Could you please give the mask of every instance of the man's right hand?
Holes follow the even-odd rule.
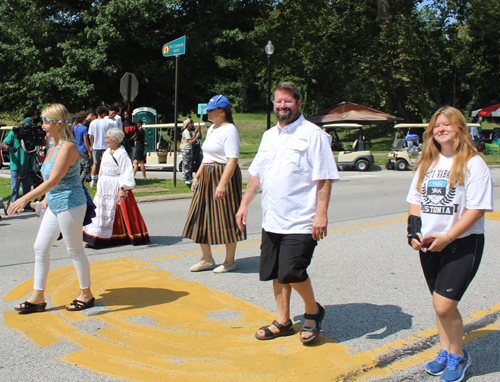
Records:
[[[243,232],[246,225],[248,210],[246,206],[240,205],[240,207],[238,211],[235,216],[236,217],[236,221],[239,229]]]
[[[8,150],[10,153],[14,153],[18,151],[18,148],[15,148],[10,146],[9,145]]]

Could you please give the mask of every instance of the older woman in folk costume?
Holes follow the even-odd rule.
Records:
[[[96,217],[92,219],[92,223],[84,227],[83,234],[85,243],[94,247],[106,247],[129,244],[136,245],[146,244],[150,242],[147,229],[132,192],[136,184],[131,162],[125,149],[122,145],[124,134],[120,129],[114,128],[107,131],[106,136],[106,141],[108,148],[103,155],[94,202],[96,206]]]

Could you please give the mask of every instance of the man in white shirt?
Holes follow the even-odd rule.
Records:
[[[106,133],[112,126],[109,122],[109,119],[105,119],[106,107],[100,106],[96,109],[98,116],[98,118],[91,122],[89,128],[88,132],[92,150],[93,162],[91,173],[91,179],[90,187],[95,187],[97,183],[98,175],[103,152],[107,149],[107,145],[105,141]]]
[[[108,120],[111,126],[110,128],[118,128],[123,131],[123,125],[122,120],[119,114],[121,111],[121,107],[120,107],[115,104],[114,104],[109,107],[108,114],[108,116],[105,116],[104,119]]]
[[[307,121],[300,112],[301,101],[299,91],[293,83],[283,81],[274,92],[274,111],[278,119],[278,124],[264,133],[258,152],[249,169],[250,176],[245,193],[236,217],[239,228],[243,229],[247,219],[248,205],[262,189],[262,242],[259,273],[261,281],[272,280],[274,293],[278,310],[278,318],[270,325],[261,328],[255,335],[260,341],[294,334],[293,323],[290,319],[290,299],[292,288],[300,294],[305,304],[304,325],[301,331],[301,342],[310,342],[318,337],[325,312],[324,308],[316,302],[311,282],[307,272],[317,242],[326,236],[328,220],[327,213],[332,183],[340,179],[331,149],[331,137],[315,125]]]

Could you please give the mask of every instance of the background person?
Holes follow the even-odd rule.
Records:
[[[80,285],[79,295],[74,301],[66,306],[66,310],[82,310],[93,306],[95,300],[90,290],[91,281],[89,263],[84,251],[81,233],[82,225],[87,207],[87,202],[80,178],[79,151],[72,138],[69,126],[69,113],[62,104],[53,104],[42,111],[43,127],[51,141],[47,157],[42,166],[42,171],[44,182],[34,190],[20,198],[10,205],[8,211],[9,215],[18,214],[29,201],[46,194],[41,204],[46,208],[34,246],[35,255],[34,285],[32,294],[27,301],[16,306],[16,310],[25,313],[42,312],[47,308],[44,295],[50,266],[50,250],[61,232],[69,254],[73,260],[77,273]]]
[[[305,304],[304,324],[301,331],[301,342],[310,342],[319,336],[325,310],[315,299],[311,281],[307,272],[317,242],[326,236],[328,221],[327,213],[331,191],[331,184],[340,179],[331,149],[331,137],[315,125],[306,120],[300,112],[301,100],[297,87],[292,82],[283,82],[277,86],[273,94],[274,111],[279,124],[264,133],[258,152],[249,169],[250,176],[241,205],[236,217],[240,229],[245,228],[248,211],[248,205],[262,189],[262,241],[259,272],[261,281],[272,280],[278,315],[277,319],[272,324],[262,327],[255,335],[258,340],[267,340],[294,334],[293,323],[290,317],[290,300],[292,288],[299,293]]]
[[[36,112],[32,110],[29,110],[24,113],[24,118],[22,122],[22,124],[29,123],[33,123],[36,115]]]
[[[145,131],[142,126],[143,126],[143,120],[136,120],[136,126],[137,128],[135,142],[135,154],[134,167],[133,172],[135,177],[139,167],[140,166],[142,174],[144,179],[146,179],[146,175],[145,162],[146,158],[145,153]]]
[[[19,189],[21,188],[24,196],[29,193],[33,184],[33,180],[32,173],[35,169],[35,153],[26,153],[22,147],[21,142],[12,130],[1,144],[2,148],[9,151],[11,179],[11,197],[10,202],[15,201],[19,196]],[[29,123],[33,123],[35,115],[35,111],[29,110],[24,115],[24,119],[22,124]],[[34,212],[34,210],[29,203],[24,207],[24,211]],[[44,144],[44,139],[37,137],[35,141],[36,145]]]
[[[192,189],[194,193],[187,219],[182,236],[191,239],[196,243],[200,243],[203,254],[201,261],[189,269],[193,272],[214,268],[215,264],[211,251],[211,245],[226,244],[226,257],[224,263],[212,271],[216,273],[224,273],[236,270],[235,253],[237,241],[246,240],[246,231],[239,228],[236,223],[235,214],[241,202],[242,182],[241,172],[238,165],[240,139],[232,118],[231,105],[227,99],[221,95],[217,95],[204,107],[207,111],[208,118],[213,124],[207,131],[206,139],[203,145],[204,157],[203,162],[193,179]]]
[[[122,122],[121,117],[120,118],[119,114],[121,111],[121,106],[116,106],[118,105],[114,104],[110,106],[109,105],[108,113],[109,114],[103,118],[107,120],[108,120],[109,123],[111,127],[109,128],[118,128],[122,130],[123,130]]]
[[[77,146],[80,154],[80,176],[82,183],[86,181],[90,182],[91,178],[92,160],[92,150],[89,139],[88,135],[88,131],[87,127],[83,124],[88,114],[84,111],[80,111],[77,115],[75,119],[74,133],[76,141]]]
[[[180,147],[182,156],[182,166],[183,180],[187,185],[191,185],[192,181],[192,172],[193,152],[192,145],[196,142],[197,138],[193,131],[194,129],[194,123],[192,119],[189,118],[184,121],[183,126],[181,145]]]
[[[125,137],[123,141],[124,146],[129,156],[132,163],[133,163],[135,155],[135,141],[137,128],[135,123],[132,122],[132,117],[128,110],[125,110],[123,113],[124,118],[123,119],[123,130],[125,134]]]
[[[463,348],[463,322],[457,306],[477,271],[481,260],[484,246],[484,212],[493,210],[493,193],[494,181],[488,167],[474,145],[469,135],[465,119],[460,111],[448,106],[438,110],[432,118],[424,134],[423,148],[407,198],[409,205],[408,232],[408,242],[413,249],[419,251],[421,265],[431,294],[436,317],[441,349],[436,360],[426,365],[426,371],[433,375],[441,375],[441,380],[446,382],[461,381],[471,362],[471,357]]]
[[[83,124],[83,125],[87,127],[87,130],[90,126],[90,123],[98,117],[96,109],[89,109],[87,113],[87,116]]]
[[[97,109],[98,118],[90,123],[89,132],[89,139],[92,147],[93,163],[91,173],[91,182],[90,187],[95,187],[97,183],[98,175],[102,156],[107,147],[105,140],[107,129],[108,131],[111,127],[109,120],[104,118],[106,115],[106,108],[100,105]]]
[[[150,242],[146,226],[131,190],[136,186],[131,162],[122,143],[125,134],[118,128],[114,128],[107,131],[106,140],[108,147],[103,156],[97,187],[97,192],[94,198],[96,216],[92,219],[92,223],[84,227],[83,234],[83,239],[87,244],[97,247],[108,247],[128,244],[137,245],[146,244]]]
[[[201,142],[202,138],[201,127],[199,123],[194,134],[197,139],[196,140],[192,145],[193,158],[192,163],[192,170],[195,174],[197,172],[203,160],[203,155],[201,147]]]

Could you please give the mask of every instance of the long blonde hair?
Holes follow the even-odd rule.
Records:
[[[70,139],[74,139],[74,136],[71,132],[69,125],[69,113],[64,105],[55,103],[47,107],[42,111],[42,115],[48,118],[53,118],[56,122],[54,123],[61,125],[61,128],[58,130],[59,144],[61,144]]]
[[[459,110],[451,106],[447,106],[440,109],[434,114],[423,135],[423,146],[421,154],[415,169],[419,169],[419,176],[417,184],[417,190],[420,190],[426,173],[437,164],[441,150],[441,146],[434,138],[433,131],[437,118],[442,115],[447,118],[457,135],[453,145],[453,164],[451,168],[449,181],[450,187],[455,187],[464,184],[467,173],[467,164],[470,159],[477,155],[481,156],[474,144],[469,134],[465,118]]]

